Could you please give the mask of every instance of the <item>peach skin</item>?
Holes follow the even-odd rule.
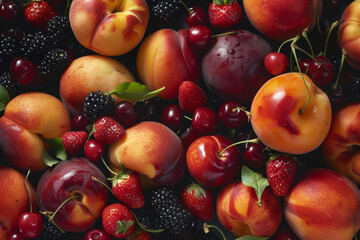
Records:
[[[360,103],[356,103],[347,105],[338,110],[334,115],[329,133],[322,145],[322,154],[325,164],[332,169],[341,173],[353,180],[356,184],[360,184],[360,153],[359,149],[360,143],[360,128],[359,124],[360,118]]]
[[[164,86],[166,87],[158,96],[164,99],[175,99],[178,95],[178,90],[181,83],[186,80],[197,82],[199,82],[201,78],[201,74],[200,63],[198,57],[188,45],[187,40],[187,29],[182,29],[178,31],[175,31],[171,29],[160,29],[147,36],[140,46],[138,51],[136,60],[137,70],[140,80],[152,90],[155,90]]]
[[[282,218],[282,210],[280,200],[279,198],[272,194],[269,188],[266,187],[261,197],[262,206],[257,205],[258,199],[254,189],[246,186],[241,182],[237,181],[228,185],[221,190],[217,198],[216,209],[217,215],[223,226],[234,234],[239,237],[246,235],[250,235],[262,237],[272,236],[276,231],[280,225]]]
[[[71,113],[75,115],[82,112],[85,98],[89,93],[89,92],[98,90],[103,91],[111,91],[122,82],[134,82],[135,80],[131,72],[122,64],[113,58],[97,55],[88,55],[74,60],[61,77],[59,89],[61,99]],[[122,100],[114,96],[113,96],[116,103]]]
[[[317,87],[307,75],[302,74],[306,83],[306,87],[300,73],[292,72],[276,76],[266,82],[257,93],[254,98],[251,107],[251,123],[260,141],[270,148],[282,152],[293,154],[303,154],[311,151],[319,147],[329,132],[332,114],[330,101],[327,95],[321,89]]]
[[[313,168],[304,172],[296,181],[284,199],[284,215],[289,225],[299,238],[305,240],[321,240],[325,239],[340,240],[351,240],[356,233],[360,228],[360,193],[358,187],[349,179],[343,175],[332,170],[317,168]]]
[[[21,94],[11,100],[7,105],[5,109],[4,114],[0,119],[0,145],[9,164],[17,168],[25,170],[29,168],[33,171],[45,170],[46,166],[43,160],[42,153],[44,149],[44,143],[42,138],[51,139],[61,137],[63,133],[70,129],[70,116],[67,110],[61,101],[55,97],[46,93],[34,92],[30,92]]]
[[[109,165],[120,168],[122,163],[127,169],[135,171],[146,176],[156,184],[161,185],[173,185],[182,177],[185,167],[185,153],[183,145],[179,137],[171,130],[161,123],[149,121],[143,121],[127,129],[125,135],[120,140],[115,143],[110,145],[108,151]]]
[[[0,165],[0,182],[1,186],[0,191],[0,196],[2,196],[0,199],[0,239],[7,239],[7,234],[18,229],[18,218],[22,213],[30,211],[30,200],[28,191],[25,184],[25,177],[22,173],[17,170],[13,168],[8,166]],[[31,182],[28,182],[31,194],[33,212],[37,212],[37,208],[35,190]]]
[[[125,54],[135,48],[141,41],[145,33],[148,24],[149,16],[149,9],[145,0],[73,0],[69,12],[69,18],[72,29],[78,41],[85,47],[93,51],[102,55],[113,56]]]

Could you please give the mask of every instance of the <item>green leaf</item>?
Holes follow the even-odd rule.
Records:
[[[243,165],[241,175],[242,183],[245,185],[254,189],[258,198],[258,202],[256,203],[260,206],[258,207],[262,207],[261,196],[264,190],[267,186],[269,186],[268,180],[258,173],[253,171],[247,167]]]
[[[148,99],[152,98],[156,96],[162,91],[166,88],[164,87],[163,87],[153,91],[150,90],[147,86],[137,82],[124,82],[120,84],[112,91],[105,94],[113,94],[122,99],[130,100],[135,101],[144,101]]]
[[[67,156],[65,148],[63,144],[61,136],[57,138],[49,139],[44,139],[50,146],[52,151],[54,152],[55,156],[61,160],[66,160],[67,158]]]
[[[266,240],[270,238],[268,237],[259,237],[250,235],[246,235],[239,238],[234,239],[236,240]]]
[[[10,96],[7,90],[1,85],[0,86],[0,111],[3,111],[10,100]]]
[[[58,163],[59,161],[48,154],[48,152],[44,149],[43,148],[42,157],[44,162],[46,166],[50,167]]]

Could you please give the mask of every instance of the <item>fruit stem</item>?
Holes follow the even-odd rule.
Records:
[[[226,240],[226,238],[224,234],[219,227],[218,227],[214,225],[209,225],[206,223],[204,223],[203,228],[205,233],[207,234],[209,232],[209,228],[215,228],[221,235],[224,240]]]
[[[248,120],[249,123],[250,121],[251,113],[248,111],[244,109],[246,108],[237,107],[235,108],[233,108],[232,111],[234,113],[239,110],[244,112],[247,116]]]
[[[164,231],[164,229],[146,229],[138,219],[136,215],[135,216],[134,212],[132,212],[134,216],[135,220],[140,228],[145,231],[147,232],[154,233],[159,233]]]
[[[65,15],[68,19],[69,17],[69,12],[72,1],[73,0],[67,0],[66,6],[65,9]]]
[[[254,139],[241,141],[240,142],[236,142],[232,144],[231,144],[223,149],[223,150],[217,155],[221,158],[224,152],[231,147],[245,143],[258,143],[259,141],[259,139],[257,138]]]
[[[181,4],[185,7],[189,14],[192,14],[194,12],[192,11],[191,11],[189,7],[182,1],[184,0],[180,0]]]
[[[321,35],[320,20],[320,2],[322,1],[318,0],[317,4],[316,15],[316,23],[318,30],[318,31]]]
[[[311,56],[314,56],[314,52],[310,41],[307,35],[308,31],[308,27],[307,27],[303,30],[302,35],[307,42],[309,46],[311,52]]]
[[[30,213],[34,212],[33,211],[32,206],[32,200],[31,193],[30,189],[28,185],[28,178],[31,170],[29,169],[31,168],[29,168],[26,175],[25,179],[25,183],[29,196],[30,203],[30,207],[29,210],[30,208]]]
[[[57,213],[61,208],[62,207],[69,201],[73,199],[81,197],[78,195],[74,195],[68,198],[56,209],[54,213],[50,216],[49,221],[52,221],[53,223],[53,219]]]
[[[119,10],[123,2],[123,0],[121,0],[119,4],[114,11],[115,12],[119,12]]]
[[[105,183],[96,178],[97,177],[92,176],[91,179],[94,181],[99,183],[103,185],[114,195],[114,194],[111,188]]]
[[[112,174],[116,175],[119,173],[117,173],[111,169],[110,168],[106,163],[102,155],[100,156],[102,161],[105,166]]]
[[[228,32],[216,34],[211,36],[211,38],[216,37],[228,35],[239,33],[236,31],[230,31],[232,32]]]
[[[304,108],[300,109],[299,112],[301,115],[304,112],[308,105],[309,101],[309,90],[302,72],[301,72],[298,59],[297,60],[296,49],[296,42],[298,41],[299,37],[298,37],[294,39],[294,40],[291,44],[291,48],[292,52],[293,52],[297,67],[300,73],[302,79],[305,85],[307,96],[306,100],[306,104],[305,104]]]
[[[291,42],[295,40],[295,39],[299,37],[297,36],[292,38],[291,38],[283,42],[279,47],[277,52],[280,52],[283,45],[289,42]]]
[[[342,21],[338,20],[334,22],[333,22],[331,26],[327,35],[326,42],[325,41],[325,46],[323,56],[326,56],[328,43],[329,39],[330,36],[334,28],[338,26],[341,22]]]
[[[184,118],[188,120],[192,121],[192,118],[188,117],[189,116],[184,115]]]
[[[336,80],[333,85],[332,87],[335,91],[336,87],[337,89],[338,83],[340,76],[343,66],[344,61],[347,53],[345,49],[342,49],[342,53],[341,62],[338,74]]]
[[[304,53],[305,54],[317,63],[319,64],[321,63],[317,60],[316,59],[315,57],[303,49],[296,45],[294,47],[298,50]]]

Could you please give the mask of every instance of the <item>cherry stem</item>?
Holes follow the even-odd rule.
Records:
[[[65,9],[65,16],[68,17],[69,17],[69,12],[72,1],[73,0],[67,0],[67,1]]]
[[[338,74],[336,80],[333,85],[332,87],[334,90],[337,89],[338,85],[338,80],[339,82],[340,77],[344,62],[345,58],[347,53],[345,49],[342,49],[342,53],[341,62]]]
[[[331,26],[327,35],[326,41],[325,43],[325,47],[324,51],[323,56],[326,56],[328,43],[329,39],[330,36],[334,28],[338,26],[341,22],[340,20],[333,22]]]
[[[102,161],[105,166],[112,174],[116,175],[119,173],[117,173],[111,169],[110,168],[106,163],[102,155],[100,156]]]
[[[279,47],[277,52],[280,52],[282,47],[284,47],[282,46],[286,44],[286,43],[294,41],[297,37],[292,37],[294,38],[291,38],[283,42]]]
[[[242,144],[247,143],[258,143],[259,141],[259,139],[255,138],[257,139],[246,140],[238,142],[236,142],[232,144],[231,144],[223,149],[219,154],[220,159],[221,158],[224,152],[231,147]]]
[[[317,63],[319,64],[321,63],[317,60],[316,59],[313,55],[309,54],[308,52],[296,45],[293,46],[297,49],[295,50],[298,50],[304,53],[305,54]]]
[[[123,2],[123,0],[121,0],[119,4],[116,8],[114,12],[118,12]]]
[[[189,116],[184,115],[184,118],[188,120],[192,121],[192,118],[188,117]]]
[[[211,38],[216,37],[228,35],[239,33],[236,31],[230,31],[232,32],[228,32],[212,35]]]
[[[32,200],[30,188],[28,184],[28,178],[31,170],[29,169],[31,168],[29,168],[26,175],[25,179],[25,183],[29,196],[30,204],[30,206],[29,210],[30,208],[30,213],[34,212],[33,211],[32,206]]]
[[[316,23],[318,30],[318,31],[321,35],[320,20],[320,2],[323,2],[319,0],[318,0],[317,4],[316,15]]]
[[[306,100],[306,104],[305,104],[304,108],[300,109],[299,112],[301,115],[304,112],[308,105],[309,101],[309,90],[302,72],[301,72],[298,59],[297,60],[296,49],[296,43],[299,38],[298,36],[291,44],[291,48],[292,52],[293,52],[297,67],[300,73],[302,79],[305,85],[307,96]]]
[[[248,120],[249,123],[250,121],[251,113],[248,111],[244,109],[246,108],[236,107],[232,109],[232,112],[235,113],[235,112],[241,110],[239,111],[243,111],[247,116]]]
[[[214,225],[209,225],[206,223],[204,223],[203,228],[205,233],[207,234],[209,232],[209,228],[215,228],[221,235],[224,240],[226,240],[226,238],[224,234],[219,227],[218,227]]]
[[[184,0],[180,0],[181,3],[186,9],[189,13],[190,14],[194,11],[191,11],[189,7],[182,1]]]
[[[53,219],[59,210],[68,202],[73,199],[81,197],[78,195],[74,195],[68,198],[56,209],[54,213],[50,216],[49,221],[52,221],[53,223]]]
[[[308,27],[304,29],[302,33],[302,35],[308,44],[311,52],[311,56],[314,56],[314,52],[310,41],[307,35],[308,31]]]
[[[96,178],[97,177],[92,176],[91,179],[94,181],[99,183],[103,185],[114,195],[114,194],[111,188],[105,183]]]

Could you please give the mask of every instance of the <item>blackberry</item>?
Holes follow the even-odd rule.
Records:
[[[45,54],[39,66],[39,72],[41,76],[45,79],[48,79],[59,78],[60,76],[66,69],[70,64],[70,55],[68,51],[64,49],[58,48],[51,50]]]
[[[72,31],[68,17],[58,15],[60,16],[55,16],[51,19],[49,21],[47,24],[47,31],[46,33],[48,37],[49,42],[53,48],[65,47],[69,43],[70,43],[74,36]]]
[[[351,83],[350,84],[348,88],[349,94],[349,100],[352,101],[360,101],[360,76],[355,76]]]
[[[8,67],[12,59],[16,56],[17,52],[17,47],[16,40],[11,37],[7,36],[4,34],[0,34],[0,66],[5,68],[9,68]]]
[[[63,240],[64,238],[64,233],[61,232],[53,223],[49,222],[47,218],[45,217],[43,217],[43,228],[40,235],[34,239],[37,240]]]
[[[10,76],[9,72],[4,72],[0,77],[0,85],[1,85],[6,89],[10,96],[11,99],[20,93],[20,88],[21,88],[19,83],[12,81]]]
[[[155,210],[159,217],[161,222],[165,229],[172,233],[176,236],[178,236],[185,232],[186,229],[190,228],[193,218],[192,214],[189,212],[181,202],[179,196],[173,187],[163,187],[153,191],[152,194],[151,202]]]
[[[169,22],[175,19],[181,15],[185,10],[184,6],[181,4],[180,0],[168,0],[170,1],[164,0],[152,0],[152,3],[150,4],[151,8],[151,12],[153,19],[160,23],[164,24]]]
[[[24,35],[20,42],[20,50],[21,56],[22,56],[27,59],[36,63],[38,63],[41,59],[43,55],[46,51],[48,47],[48,38],[44,32],[40,31],[39,31],[35,33],[28,33]]]
[[[95,121],[100,117],[107,114],[111,110],[113,109],[115,102],[111,95],[106,95],[100,91],[98,89],[96,92],[92,91],[86,96],[84,104],[84,114],[90,119],[94,121]]]

